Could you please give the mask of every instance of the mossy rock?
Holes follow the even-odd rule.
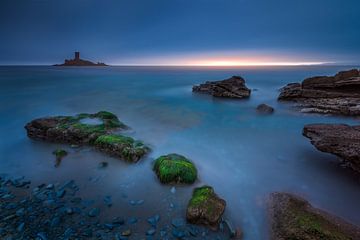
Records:
[[[147,153],[150,151],[150,148],[145,145],[140,141],[137,141],[130,137],[125,136],[121,135],[109,134],[105,134],[107,135],[102,135],[97,138],[94,143],[95,147],[102,151],[106,152],[112,155],[117,156],[131,162],[136,162]]]
[[[115,114],[105,111],[101,111],[94,114],[83,113],[72,116],[59,116],[36,119],[28,123],[25,127],[27,134],[30,138],[39,139],[52,142],[73,144],[78,145],[85,145],[83,144],[94,146],[102,151],[129,161],[134,162],[138,161],[143,156],[151,150],[141,142],[125,136],[111,134],[115,130],[129,128],[119,120]],[[100,123],[93,124],[89,124],[84,120],[88,119],[93,120],[100,120]]]
[[[66,156],[68,154],[67,151],[66,151],[62,149],[57,149],[53,151],[53,154],[58,158],[62,158]]]
[[[271,239],[274,240],[340,240],[351,240],[360,239],[360,228],[352,225],[337,217],[318,209],[313,208],[306,200],[291,194],[285,193],[272,193],[270,199],[269,210],[271,222]]]
[[[225,200],[222,199],[217,196],[212,187],[208,186],[202,186],[194,189],[192,196],[188,204],[187,209],[186,217],[189,222],[195,224],[199,224],[208,226],[216,231],[221,220],[221,218],[225,210],[226,204]]]
[[[94,114],[83,113],[73,116],[59,116],[36,119],[32,121],[25,126],[28,136],[32,138],[55,142],[78,144],[83,144],[92,143],[98,136],[106,134],[115,129],[124,129],[128,127],[119,120],[115,114],[105,111],[101,111]],[[87,124],[80,122],[86,118],[93,119],[98,119],[102,122],[98,124]]]
[[[192,162],[188,160],[188,159],[181,155],[175,154],[169,154],[160,157],[155,160],[154,168],[153,168],[161,182],[166,184],[171,183],[181,183],[190,184],[194,182],[197,178],[197,170]]]

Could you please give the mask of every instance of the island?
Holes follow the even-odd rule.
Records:
[[[75,54],[74,59],[69,59],[71,60],[65,59],[65,60],[63,64],[56,64],[53,66],[109,66],[104,63],[99,62],[97,63],[92,62],[87,60],[84,60],[80,58],[80,52],[75,52]]]

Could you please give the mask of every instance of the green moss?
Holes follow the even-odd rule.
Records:
[[[104,134],[106,132],[106,128],[105,128],[104,124],[94,125],[78,123],[75,123],[70,126],[81,131],[82,133],[87,134],[94,134],[92,133]]]
[[[107,134],[99,136],[95,141],[94,144],[101,149],[105,150],[110,149],[115,152],[113,152],[113,153],[120,156],[126,160],[131,161],[137,160],[151,150],[140,141],[135,141],[133,138],[121,135]]]
[[[96,133],[103,134],[107,131],[118,128],[127,128],[127,126],[121,122],[119,120],[115,114],[105,111],[101,111],[94,114],[83,113],[73,116],[63,116],[59,117],[59,123],[57,127],[64,130],[72,127],[81,130],[83,133],[88,134]],[[99,118],[104,122],[101,124],[94,125],[82,123],[79,121],[86,118]]]
[[[330,222],[325,218],[319,214],[312,212],[308,211],[306,207],[301,202],[293,201],[289,206],[290,215],[289,219],[285,220],[289,225],[292,230],[290,234],[293,239],[304,240],[312,239],[315,240],[351,240],[351,238],[349,237],[338,228],[338,226]]]
[[[194,182],[197,178],[197,171],[193,163],[191,162],[183,156],[176,154],[170,154],[168,155],[162,156],[156,159],[154,166],[154,170],[162,183],[185,183],[190,184]]]
[[[61,158],[67,155],[68,154],[67,151],[66,151],[62,149],[57,149],[53,151],[53,153],[57,158]]]
[[[204,187],[195,188],[195,191],[194,189],[193,194],[189,204],[190,207],[195,207],[201,205],[203,205],[208,199],[214,195],[214,191],[212,187],[208,186],[202,186]]]

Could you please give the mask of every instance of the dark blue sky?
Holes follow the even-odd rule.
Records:
[[[81,51],[83,58],[120,64],[133,63],[155,63],[180,62],[196,58],[202,59],[210,57],[217,58],[245,58],[266,56],[266,61],[273,58],[277,60],[288,59],[296,61],[324,61],[346,63],[357,63],[360,59],[360,0],[141,0],[87,1],[66,0],[58,1],[0,0],[0,64],[38,64],[62,62],[64,58],[70,58],[75,50]]]

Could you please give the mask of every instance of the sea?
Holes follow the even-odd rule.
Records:
[[[145,219],[156,214],[160,215],[160,224],[167,225],[173,218],[185,218],[187,204],[195,187],[210,185],[227,204],[224,216],[234,227],[242,229],[245,240],[265,240],[269,238],[269,219],[267,213],[268,196],[273,192],[289,192],[304,197],[313,205],[340,217],[355,225],[360,225],[360,177],[351,170],[343,167],[336,156],[318,151],[302,133],[303,125],[313,123],[336,123],[359,124],[359,119],[347,117],[299,113],[292,103],[277,102],[280,88],[291,82],[300,82],[305,78],[317,75],[333,75],[339,71],[352,69],[357,66],[227,67],[142,67],[138,66],[90,67],[2,66],[0,72],[0,173],[23,177],[32,181],[31,188],[43,183],[61,183],[73,179],[80,188],[78,195],[84,198],[92,199],[101,210],[100,217],[106,220],[115,216],[136,217],[139,221],[134,231],[145,233],[149,226]],[[102,110],[113,112],[130,128],[124,134],[142,141],[151,147],[152,151],[137,163],[133,164],[106,155],[86,146],[72,149],[69,145],[51,143],[29,139],[24,128],[25,124],[35,118],[60,115],[74,115],[80,113],[94,113]],[[192,160],[197,167],[199,179],[192,185],[169,186],[161,184],[152,170],[154,160],[158,157],[170,153],[178,153]],[[245,100],[215,98],[211,96],[192,92],[192,86],[206,81],[226,79],[234,75],[242,76],[252,91],[250,98]],[[65,149],[69,154],[62,161],[60,167],[54,168],[55,158],[52,152],[58,148]],[[271,115],[258,115],[255,108],[263,102],[274,107],[276,111]],[[104,196],[112,196],[113,205],[109,208],[103,204]],[[105,168],[99,168],[99,164],[105,161],[109,165]]]

